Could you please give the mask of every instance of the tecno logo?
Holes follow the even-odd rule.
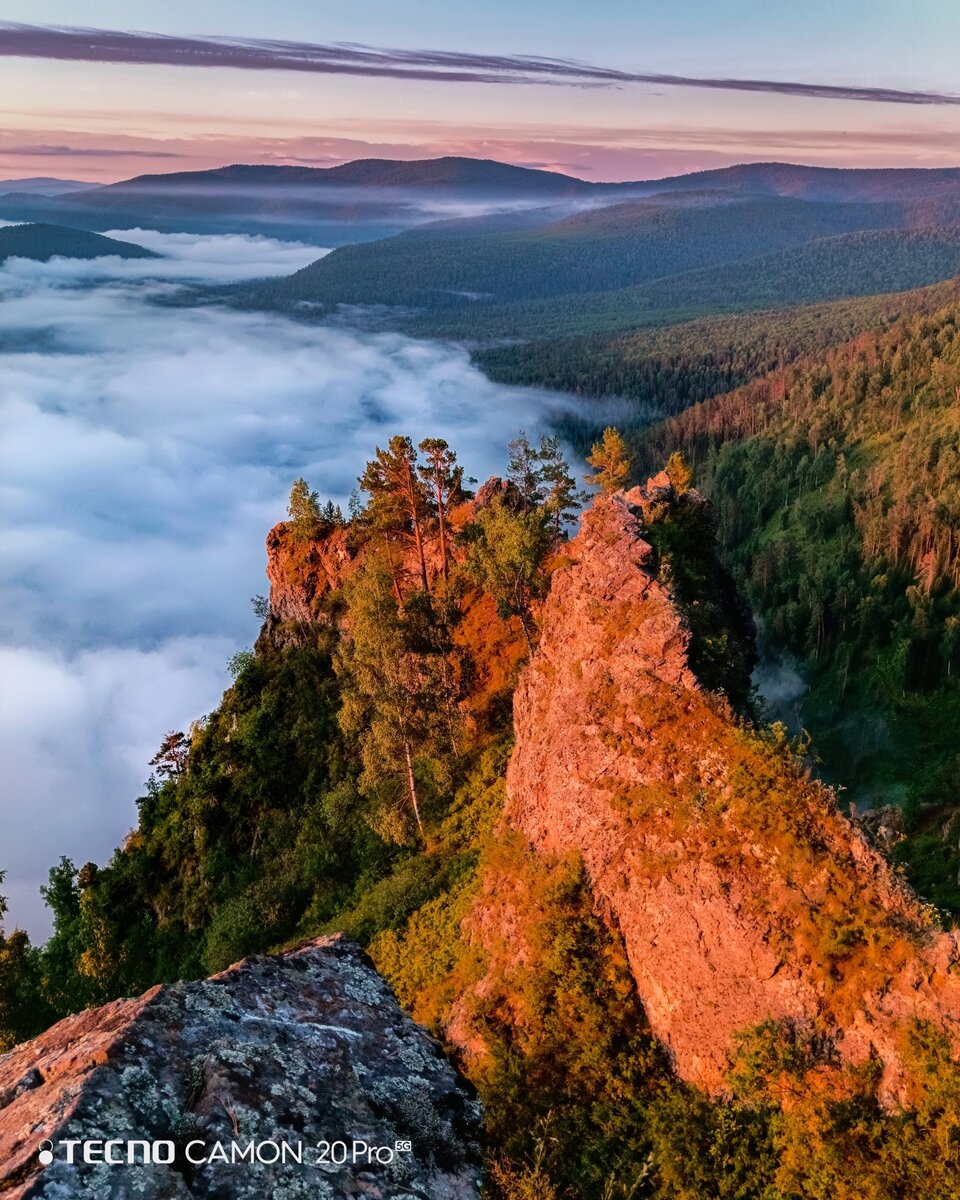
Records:
[[[60,1157],[69,1164],[77,1163],[114,1165],[143,1164],[153,1164],[168,1165],[174,1162],[176,1151],[173,1141],[167,1140],[154,1141],[113,1139],[107,1140],[90,1140],[66,1139],[54,1143],[48,1140],[41,1142],[38,1151],[38,1159],[42,1165],[47,1166]]]

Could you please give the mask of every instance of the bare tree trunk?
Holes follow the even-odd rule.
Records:
[[[406,468],[406,495],[413,527],[421,571],[423,589],[426,594],[430,593],[422,533],[417,506],[416,489],[412,469],[408,464]]]
[[[420,815],[415,781],[412,762],[411,750],[409,741],[404,738],[404,750],[406,765],[408,789],[411,803],[420,835],[424,838],[424,830]]]
[[[527,624],[527,617],[522,611],[518,614],[523,634],[528,650],[529,655],[531,658],[534,652],[534,647]]]
[[[443,579],[446,583],[449,577],[448,572],[448,555],[447,548],[445,502],[441,488],[438,486],[435,493],[438,513],[439,527],[439,536]]]

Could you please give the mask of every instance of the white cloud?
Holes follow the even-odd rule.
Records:
[[[325,255],[329,250],[299,242],[285,242],[265,236],[241,234],[205,235],[185,233],[168,233],[134,228],[107,231],[104,236],[135,244],[161,255],[162,259],[125,259],[113,256],[91,259],[55,258],[46,263],[23,258],[11,258],[4,263],[2,286],[84,283],[109,279],[119,281],[164,280],[178,282],[226,283],[246,279],[290,274]]]
[[[248,597],[265,590],[263,538],[282,515],[291,481],[302,473],[323,494],[344,503],[372,447],[394,433],[444,436],[457,448],[469,475],[503,470],[505,442],[521,427],[537,430],[550,394],[494,386],[472,367],[465,352],[443,345],[216,308],[180,309],[149,303],[159,284],[131,280],[122,261],[113,280],[83,287],[72,263],[22,264],[0,271],[0,312],[2,445],[0,455],[4,603],[0,612],[3,699],[0,751],[6,784],[0,807],[0,869],[7,869],[14,917],[41,934],[46,925],[36,888],[59,855],[103,861],[134,820],[133,802],[148,772],[147,762],[168,728],[182,728],[214,704],[225,682],[224,660],[257,633]],[[218,270],[216,256],[270,239],[191,237],[183,250],[197,272]],[[266,258],[252,256],[246,268],[260,271]]]
[[[80,864],[91,859],[101,861],[136,822],[135,799],[149,773],[148,763],[167,728],[184,728],[189,717],[196,717],[216,706],[223,684],[223,663],[236,643],[228,636],[165,639],[153,648],[101,646],[73,653],[52,647],[0,646],[0,760],[3,764],[4,787],[0,818],[0,842],[7,875],[2,891],[9,897],[12,917],[37,936],[45,936],[48,918],[37,891],[48,870],[65,853]]]

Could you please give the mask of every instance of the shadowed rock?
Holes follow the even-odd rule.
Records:
[[[466,1200],[479,1196],[479,1105],[442,1054],[438,1044],[402,1012],[387,985],[358,948],[339,937],[318,939],[282,955],[250,958],[205,981],[177,983],[70,1017],[0,1058],[0,1192],[8,1199],[97,1200],[134,1196],[147,1200],[206,1197],[338,1200],[342,1197]],[[126,1164],[84,1163],[79,1145],[70,1164],[64,1140],[121,1140],[111,1155],[125,1158],[129,1139],[173,1142],[176,1153],[173,1163]],[[276,1145],[301,1148],[303,1161],[270,1162]],[[43,1141],[53,1143],[54,1161],[43,1167],[37,1153]],[[337,1147],[321,1162],[320,1143],[345,1143],[347,1162]],[[355,1148],[355,1143],[385,1148],[378,1156]]]

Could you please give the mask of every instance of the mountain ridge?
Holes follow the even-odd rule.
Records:
[[[562,172],[467,156],[450,155],[413,160],[381,158],[362,158],[327,167],[234,163],[212,168],[144,174],[105,184],[81,183],[78,189],[111,192],[125,188],[165,186],[174,187],[181,183],[232,181],[262,183],[273,180],[336,186],[342,183],[375,186],[475,186],[501,183],[513,186],[524,182],[554,194],[569,191],[620,193],[631,188],[648,191],[700,190],[711,187],[822,199],[916,198],[942,192],[960,184],[960,168],[841,168],[772,161],[757,161],[663,177],[618,181],[592,181]],[[71,181],[48,180],[59,185],[68,186]],[[45,182],[38,179],[20,182]]]
[[[900,168],[856,170],[759,163],[651,180],[616,182],[589,181],[558,172],[460,156],[420,160],[360,159],[330,167],[236,164],[206,170],[143,175],[58,196],[0,194],[0,216],[13,219],[42,220],[110,229],[120,218],[125,225],[216,232],[222,230],[260,232],[269,227],[284,236],[311,237],[311,227],[315,239],[332,232],[340,243],[386,235],[432,219],[437,214],[424,207],[425,201],[510,203],[611,201],[623,197],[715,189],[731,195],[784,195],[810,200],[877,202],[884,200],[926,200],[954,194],[960,186],[960,168]]]

